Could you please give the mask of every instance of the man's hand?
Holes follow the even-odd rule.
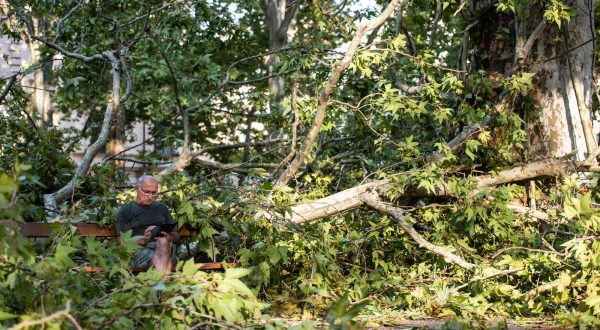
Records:
[[[161,231],[161,233],[160,237],[161,237],[165,239],[170,243],[171,243],[171,235],[168,233],[164,231]]]
[[[137,242],[139,245],[144,246],[149,242],[152,237],[152,234],[156,226],[150,226],[146,228],[144,232],[144,237]]]

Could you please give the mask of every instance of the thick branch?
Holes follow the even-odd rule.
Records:
[[[201,155],[222,150],[241,148],[249,146],[254,146],[274,144],[285,141],[281,139],[274,139],[270,140],[246,143],[231,144],[225,145],[220,145],[204,148],[200,150],[186,153],[186,148],[177,161],[159,173],[158,176],[164,176],[184,169],[195,161],[199,164],[206,167],[217,169],[253,168],[273,168],[271,164],[255,164],[256,166],[249,165],[245,162],[244,165],[236,164],[225,164],[204,159],[199,158]]]
[[[115,55],[111,52],[104,52],[102,55],[110,61],[112,68],[110,72],[112,76],[112,88],[111,92],[104,116],[103,122],[98,139],[85,150],[83,158],[71,180],[62,188],[50,194],[44,194],[44,201],[45,207],[51,217],[56,217],[58,209],[57,204],[62,201],[75,192],[77,181],[86,175],[93,159],[100,150],[107,142],[112,118],[114,112],[120,104],[120,84],[119,61]]]
[[[559,278],[551,282],[544,284],[533,289],[526,293],[523,299],[526,301],[528,301],[534,298],[540,294],[551,290],[558,287],[562,284],[562,278],[559,277]]]
[[[295,223],[302,223],[341,213],[353,209],[357,208],[363,205],[362,196],[370,190],[375,190],[382,195],[394,187],[390,180],[379,180],[348,189],[318,200],[308,202],[296,205],[291,208],[291,214],[286,214],[285,218]],[[582,168],[583,163],[575,164],[567,160],[555,159],[549,159],[528,164],[499,172],[494,175],[489,175],[476,177],[478,190],[503,184],[546,176],[551,177],[561,176],[578,169]],[[436,186],[435,191],[431,192],[420,190],[407,191],[405,194],[409,194],[423,196],[452,196],[454,192],[451,186],[446,183],[441,183]]]
[[[121,99],[121,102],[123,102],[129,98],[131,94],[132,90],[132,85],[133,85],[131,76],[126,62],[125,55],[128,49],[127,47],[124,47],[119,50],[119,58],[123,72],[126,83],[126,89],[124,94]]]
[[[327,83],[319,95],[317,109],[311,128],[305,139],[300,151],[292,162],[281,175],[275,185],[283,188],[295,174],[308,155],[319,132],[325,117],[325,112],[328,104],[329,98],[333,91],[343,72],[350,64],[356,51],[358,48],[362,39],[366,33],[376,28],[384,22],[394,11],[397,6],[408,0],[393,0],[386,8],[376,19],[358,27],[357,31],[348,48],[342,60],[336,63]]]
[[[302,2],[298,0],[293,3],[290,7],[286,9],[285,15],[278,29],[277,30],[277,35],[282,39],[286,36],[289,26],[293,20],[299,7]]]
[[[542,19],[534,30],[525,42],[522,47],[517,47],[516,51],[515,66],[519,66],[523,64],[525,60],[529,55],[534,44],[534,43],[543,31],[546,25],[546,20]]]
[[[547,220],[551,217],[546,213],[538,210],[536,210],[520,205],[511,203],[506,205],[508,209],[510,209],[514,212],[526,215],[530,217],[542,220]]]
[[[436,3],[436,8],[435,15],[434,19],[432,23],[432,27],[430,32],[430,36],[428,44],[428,46],[430,49],[433,45],[438,24],[441,18],[442,6],[442,2],[441,0],[437,0]]]
[[[475,265],[466,261],[460,257],[442,248],[431,243],[421,236],[404,217],[402,209],[383,203],[375,192],[371,191],[362,195],[362,201],[373,208],[381,212],[389,214],[395,218],[403,229],[419,246],[428,250],[444,258],[446,262],[454,264],[471,271],[475,266]]]

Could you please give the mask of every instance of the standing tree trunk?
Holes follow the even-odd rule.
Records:
[[[536,73],[535,80],[535,87],[532,96],[540,111],[539,119],[529,124],[529,135],[533,153],[540,156],[551,157],[562,156],[577,150],[577,159],[581,160],[596,147],[597,143],[592,131],[591,105],[592,95],[592,80],[594,51],[593,46],[593,27],[591,2],[586,0],[575,0],[572,5],[576,10],[576,16],[571,19],[570,23],[560,28],[555,24],[548,22],[548,26],[539,37],[530,60],[529,71]]]
[[[287,46],[292,38],[295,31],[295,28],[289,29],[294,26],[296,14],[301,1],[275,0],[261,0],[261,6],[265,14],[267,24],[269,31],[269,51],[277,51]],[[271,112],[273,112],[278,108],[284,89],[284,82],[282,77],[270,77],[268,81],[271,99],[270,104]],[[275,67],[279,62],[278,54],[276,52],[269,55],[264,62],[267,69],[268,75],[272,75]]]
[[[529,154],[535,158],[561,157],[577,150],[576,159],[582,160],[598,145],[592,131],[591,102],[592,91],[593,45],[593,3],[587,0],[574,0],[570,5],[576,14],[568,21],[562,20],[560,25],[543,17],[544,9],[540,4],[529,4],[516,14],[498,13],[496,7],[489,4],[485,7],[478,4],[474,9],[484,13],[481,32],[473,41],[475,49],[473,61],[475,69],[485,69],[492,76],[499,74],[507,77],[511,75],[519,76],[524,72],[534,73],[532,90],[528,93],[532,101],[537,113],[525,115]],[[527,47],[527,57],[521,55]],[[533,47],[529,51],[530,41]],[[481,54],[488,54],[484,58]]]
[[[33,73],[33,90],[31,94],[31,113],[39,115],[43,124],[49,125],[52,124],[52,115],[50,109],[50,96],[49,92],[50,88],[50,76],[52,69],[52,61],[48,61],[49,59],[42,56],[40,49],[42,43],[37,40],[27,38],[29,39],[28,46],[31,57],[31,64],[38,66]],[[42,28],[43,21],[34,18],[32,20],[34,28],[38,35],[45,37],[43,26]]]

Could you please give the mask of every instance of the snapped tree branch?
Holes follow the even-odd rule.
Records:
[[[303,144],[300,149],[295,158],[280,176],[275,185],[279,187],[284,187],[295,174],[308,155],[320,130],[326,114],[326,109],[328,105],[330,96],[333,92],[333,89],[336,85],[345,69],[349,66],[365,34],[381,25],[394,12],[396,7],[408,0],[392,0],[380,15],[375,19],[359,26],[343,58],[334,65],[328,81],[321,92],[318,99],[317,110],[310,129],[304,140]]]

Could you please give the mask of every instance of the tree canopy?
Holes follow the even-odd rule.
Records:
[[[587,0],[489,1],[426,0],[358,1],[233,1],[6,1],[0,1],[0,33],[12,42],[27,44],[33,63],[0,81],[0,250],[0,327],[19,329],[38,326],[81,328],[315,327],[322,323],[337,329],[399,325],[406,320],[429,318],[448,320],[444,328],[465,329],[491,326],[485,321],[501,319],[565,327],[600,327],[600,223],[598,177],[597,107],[595,2]],[[117,207],[134,197],[127,169],[137,164],[161,179],[160,199],[168,205],[177,223],[197,229],[188,242],[193,256],[182,258],[173,274],[165,277],[154,270],[132,275],[127,262],[137,246],[127,234],[119,241],[78,237],[69,223],[92,222],[113,227]],[[20,235],[21,222],[56,222],[59,230],[47,240],[33,241]],[[151,132],[143,138],[144,150],[135,160],[123,156],[133,137],[135,123],[144,123]],[[217,261],[235,261],[241,266],[207,274],[195,264],[216,256]],[[105,268],[102,274],[86,274],[83,264]],[[80,118],[84,127],[64,126],[68,118]],[[76,164],[69,155],[82,152],[82,161]]]

